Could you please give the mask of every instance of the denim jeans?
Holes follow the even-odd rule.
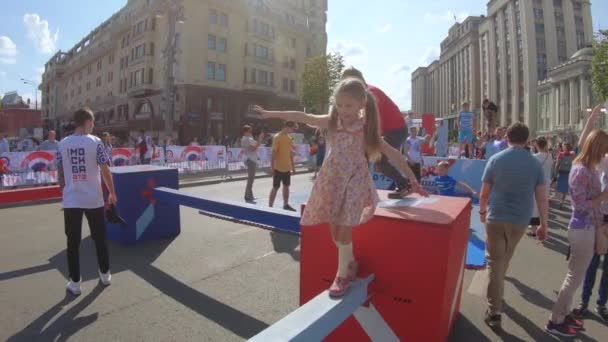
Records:
[[[596,254],[592,259],[590,264],[586,272],[582,294],[582,304],[587,307],[590,299],[595,282],[597,270],[600,263],[601,255]],[[608,300],[608,254],[603,255],[603,261],[602,274],[600,279],[600,283],[598,291],[598,299],[596,303],[599,306],[605,306]]]

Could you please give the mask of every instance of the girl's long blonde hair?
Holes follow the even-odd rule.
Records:
[[[366,90],[366,86],[361,80],[354,78],[344,78],[336,87],[333,96],[334,100],[339,95],[347,95],[359,100],[366,101],[364,113],[366,126],[364,133],[365,150],[367,157],[370,161],[377,161],[381,156],[381,139],[379,131],[380,122],[379,121],[379,111],[374,96]],[[329,124],[328,131],[330,136],[334,136],[337,130],[338,118],[338,112],[335,105],[331,107],[329,115]]]
[[[602,130],[596,129],[589,134],[585,140],[580,153],[574,160],[573,163],[579,163],[590,169],[592,169],[599,165],[605,154],[608,153],[608,134]]]

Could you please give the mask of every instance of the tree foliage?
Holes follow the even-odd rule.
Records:
[[[339,82],[344,66],[344,58],[338,53],[330,53],[330,54],[319,56],[309,59],[305,66],[301,77],[300,100],[302,104],[308,112],[321,112],[326,111],[331,93],[336,84]]]
[[[592,62],[592,80],[595,97],[602,101],[608,100],[608,30],[600,30],[596,35],[593,46],[594,50],[594,54]]]

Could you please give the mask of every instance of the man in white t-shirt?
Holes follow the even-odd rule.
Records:
[[[418,181],[420,183],[421,175],[422,154],[421,147],[424,142],[424,138],[418,136],[418,131],[417,127],[410,127],[410,135],[406,141],[406,150],[410,166]]]
[[[241,147],[243,150],[245,158],[244,162],[247,167],[248,174],[248,178],[245,193],[245,201],[250,202],[255,200],[252,190],[253,183],[255,178],[258,159],[258,150],[264,138],[264,133],[262,132],[258,137],[257,141],[253,138],[252,131],[252,127],[248,125],[244,125],[242,131],[243,136],[241,140]]]
[[[79,246],[81,241],[82,217],[86,216],[93,240],[96,248],[101,283],[107,286],[111,284],[111,276],[109,268],[109,258],[106,240],[106,228],[104,208],[104,201],[101,184],[101,176],[109,191],[107,202],[111,205],[115,204],[116,198],[113,181],[108,162],[109,158],[102,142],[98,137],[91,135],[94,124],[94,114],[90,109],[86,108],[74,112],[75,133],[61,140],[57,154],[58,174],[59,183],[63,193],[63,207],[69,271],[69,281],[66,288],[73,296],[81,293],[80,280]]]

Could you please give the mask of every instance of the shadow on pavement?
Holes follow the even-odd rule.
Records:
[[[528,286],[517,279],[510,277],[505,277],[505,280],[513,284],[520,293],[522,297],[527,301],[533,304],[546,310],[551,311],[555,302],[545,296],[539,291]]]
[[[455,322],[449,337],[448,336],[448,341],[450,342],[473,341],[478,342],[491,341],[491,339],[485,336],[473,323],[468,320],[468,318],[461,313],[458,316]]]
[[[294,261],[300,261],[300,251],[298,248],[300,241],[299,236],[294,234],[290,234],[274,231],[273,230],[270,234],[274,250],[277,254],[282,253],[287,253],[291,256]]]
[[[234,308],[220,302],[194,289],[151,264],[158,258],[171,243],[171,240],[149,241],[133,246],[125,246],[109,241],[111,271],[115,275],[124,271],[131,271],[160,291],[176,301],[211,320],[244,339],[251,337],[268,327],[269,325]],[[79,313],[97,298],[103,288],[98,286],[55,321],[47,329],[43,329],[71,300],[67,297],[51,308],[27,326],[24,330],[12,337],[11,341],[29,341],[38,339],[47,340],[64,340],[71,336],[81,329],[97,320],[97,314],[75,318]],[[16,278],[39,272],[57,269],[67,278],[67,270],[66,249],[48,259],[50,263],[7,272],[0,274],[0,279],[4,280]],[[97,279],[97,262],[93,240],[89,236],[81,241],[81,277],[83,281],[87,281]],[[299,252],[295,252],[293,246],[298,244],[298,237],[285,234],[285,238],[280,238],[280,244],[295,257],[299,257]]]
[[[65,306],[78,298],[66,293],[63,300],[56,304],[19,332],[8,339],[9,342],[38,340],[49,341],[66,341],[72,336],[80,330],[95,322],[98,318],[98,313],[82,317],[76,317],[100,295],[104,288],[102,285],[98,284],[92,291],[82,298],[73,306],[66,311],[49,326],[44,328],[48,324],[52,318],[63,310]]]

